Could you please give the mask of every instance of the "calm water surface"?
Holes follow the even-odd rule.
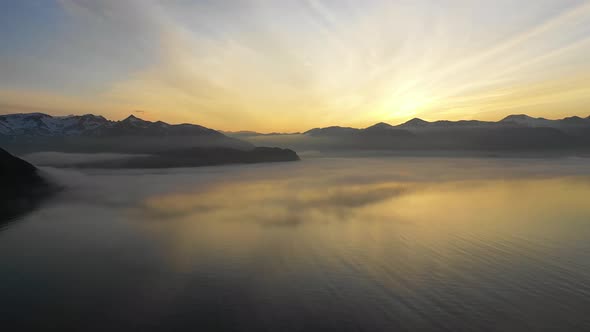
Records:
[[[294,163],[149,171],[83,171],[44,169],[69,188],[37,210],[0,227],[0,321],[15,330],[162,331],[590,331],[590,159],[556,159],[332,158],[321,158]]]

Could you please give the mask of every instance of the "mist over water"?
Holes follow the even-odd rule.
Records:
[[[153,170],[70,170],[43,168],[45,172],[68,188],[38,209],[0,228],[0,313],[10,325],[48,329],[171,331],[177,330],[278,331],[531,331],[548,330],[581,331],[590,329],[590,203],[590,171],[587,158],[531,159],[413,158],[313,158],[294,163]]]

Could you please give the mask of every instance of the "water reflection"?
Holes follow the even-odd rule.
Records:
[[[189,217],[194,220],[211,219],[218,221],[235,221],[252,222],[271,225],[296,225],[305,221],[325,222],[337,219],[354,219],[355,210],[403,195],[408,189],[407,184],[393,183],[384,183],[342,186],[335,184],[322,183],[312,184],[297,181],[271,180],[263,181],[240,182],[215,186],[205,192],[177,194],[168,194],[149,198],[142,203],[140,212],[143,216],[154,219]]]
[[[590,304],[590,182],[586,160],[463,160],[418,158],[414,159],[318,159],[290,165],[260,165],[151,172],[100,172],[67,174],[71,190],[0,235],[0,291],[11,306],[2,310],[14,322],[33,316],[37,325],[93,330],[157,330],[306,331],[310,330],[367,331],[415,330],[469,331],[582,330],[590,328],[586,310]]]

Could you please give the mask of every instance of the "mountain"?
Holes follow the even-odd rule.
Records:
[[[40,113],[6,115],[0,116],[0,143],[14,151],[25,153],[46,151],[59,152],[80,152],[84,153],[107,152],[123,153],[131,155],[115,160],[74,163],[63,161],[50,166],[67,167],[148,168],[183,167],[243,163],[251,163],[300,160],[294,151],[285,149],[257,147],[240,139],[229,137],[215,130],[192,124],[170,124],[160,121],[153,122],[144,120],[132,115],[120,121],[111,121],[101,116],[91,115],[56,117]]]
[[[509,123],[514,124],[525,127],[547,127],[564,129],[565,130],[578,127],[586,127],[590,126],[590,118],[583,118],[576,116],[567,117],[562,119],[554,120],[550,120],[543,118],[536,118],[532,117],[522,114],[518,115],[512,115],[508,116],[500,121],[500,123]]]
[[[553,121],[542,118],[536,118],[523,114],[519,114],[517,115],[510,115],[501,120],[500,119],[500,123],[507,124],[513,124],[526,127],[551,127]]]
[[[121,121],[113,121],[91,114],[56,117],[40,113],[14,114],[0,116],[0,144],[20,153],[42,151],[87,152],[114,152],[147,153],[171,148],[208,147],[227,147],[241,149],[253,149],[253,145],[244,141],[226,136],[218,131],[194,124],[170,124],[160,121],[153,122],[144,120],[132,115]]]
[[[147,155],[130,156],[126,158],[103,160],[93,160],[82,162],[71,162],[65,161],[58,163],[47,164],[54,167],[71,168],[102,168],[106,169],[113,168],[117,169],[126,168],[158,168],[191,167],[208,166],[232,164],[248,164],[257,163],[298,161],[300,159],[296,152],[288,149],[261,147],[257,147],[250,150],[244,150],[222,147],[198,148],[181,149],[163,151]]]
[[[315,128],[307,131],[300,135],[299,140],[294,140],[294,144],[285,146],[299,150],[349,149],[353,150],[360,149],[387,149],[392,142],[396,142],[414,136],[410,131],[384,123],[379,123],[364,129],[359,129],[355,128],[334,126],[322,128]]]
[[[481,121],[475,120],[460,120],[458,121],[440,120],[432,122],[426,121],[418,118],[414,118],[402,124],[393,127],[408,129],[409,130],[438,130],[452,128],[475,128],[492,127],[498,124],[494,122]]]
[[[416,151],[456,151],[460,150],[471,151],[537,151],[552,150],[557,152],[578,151],[590,151],[590,118],[572,117],[555,120],[531,117],[523,114],[515,114],[496,122],[490,121],[467,120],[451,121],[445,120],[431,121],[415,118],[398,125],[381,122],[363,129],[357,128],[335,126],[312,129],[287,141],[282,139],[283,146],[301,151],[360,150]],[[275,138],[249,137],[248,140],[263,144],[272,144],[280,141]]]
[[[404,123],[395,126],[382,122],[380,122],[364,129],[360,129],[345,127],[339,127],[335,126],[323,128],[315,128],[304,133],[305,134],[317,136],[325,135],[329,135],[339,130],[338,133],[345,133],[342,129],[346,129],[348,133],[359,131],[369,131],[389,129],[425,130],[455,128],[505,128],[524,127],[535,128],[542,127],[566,129],[574,127],[590,127],[590,117],[584,118],[574,116],[556,120],[550,120],[543,118],[536,118],[523,114],[510,115],[497,122],[472,120],[460,120],[456,121],[442,120],[431,122],[418,118],[414,118]]]
[[[521,127],[537,128],[542,127],[567,129],[572,127],[581,126],[590,126],[589,118],[584,119],[576,116],[566,118],[558,120],[550,120],[543,118],[536,118],[523,114],[517,114],[515,115],[510,115],[497,122],[472,120],[462,120],[456,121],[442,120],[430,122],[417,118],[415,118],[404,123],[393,127],[402,128],[411,130],[457,128],[498,128]]]
[[[12,155],[5,150],[0,148],[0,175],[2,178],[2,187],[4,193],[8,187],[19,185],[30,185],[41,182],[41,177],[37,174],[37,170],[34,166],[27,162]]]
[[[33,207],[44,197],[50,193],[55,187],[42,177],[36,167],[25,161],[16,157],[4,150],[0,148],[0,226],[8,221],[16,215]]]
[[[283,136],[298,135],[301,134],[297,132],[293,133],[274,132],[266,133],[261,133],[253,131],[220,131],[225,135],[231,137],[240,138],[244,138],[262,136]]]
[[[172,125],[161,121],[153,122],[144,120],[132,115],[121,121],[110,121],[103,117],[90,114],[78,116],[74,115],[61,117],[55,117],[40,113],[32,113],[28,114],[20,114],[0,115],[0,134],[13,137],[24,136],[138,136],[159,136],[163,135],[170,136],[224,136],[220,132],[194,124],[184,124]]]
[[[79,116],[57,117],[53,117],[46,114],[38,113],[30,113],[28,114],[22,114],[0,115],[0,134],[8,136],[49,136],[62,135],[66,136],[73,135],[79,135],[93,130],[99,127],[110,124],[110,122],[101,116],[87,115]]]
[[[199,125],[191,124],[183,124],[173,125],[160,121],[154,122],[146,121],[132,115],[121,121],[113,122],[105,126],[99,127],[89,132],[88,135],[103,136],[188,136],[200,136],[225,137],[222,133]]]
[[[174,150],[221,148],[252,150],[257,145],[276,145],[298,150],[489,150],[590,150],[590,119],[575,116],[554,120],[533,117],[523,114],[510,115],[497,122],[472,120],[447,121],[431,121],[415,118],[398,125],[381,122],[366,128],[358,128],[335,126],[311,129],[301,134],[261,134],[254,132],[240,132],[228,133],[229,137],[218,131],[194,124],[184,124],[174,125],[159,121],[153,122],[144,120],[132,115],[121,121],[113,121],[94,115],[55,117],[40,113],[0,115],[0,144],[18,153],[45,151],[78,152],[108,152],[142,154],[159,154],[163,151]]]
[[[243,130],[245,131],[220,131],[225,135],[226,135],[230,137],[235,137],[237,138],[244,137],[259,136],[264,135],[266,134],[256,132],[254,131],[249,131]]]
[[[414,118],[404,123],[397,126],[397,127],[404,128],[422,128],[426,127],[430,125],[430,122],[417,118]]]
[[[387,130],[395,128],[391,125],[383,122],[380,122],[364,129],[366,131],[372,131]]]
[[[335,136],[352,134],[360,131],[360,129],[352,128],[348,127],[330,126],[332,127],[319,128],[315,128],[304,132],[305,135],[314,136]]]

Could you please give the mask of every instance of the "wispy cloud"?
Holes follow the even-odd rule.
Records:
[[[134,109],[149,110],[152,117],[172,122],[196,122],[219,129],[304,130],[312,126],[336,124],[362,126],[378,121],[399,122],[415,115],[428,119],[449,118],[468,118],[497,119],[511,112],[525,112],[548,117],[587,113],[590,66],[586,56],[590,51],[590,2],[574,0],[543,0],[532,2],[496,1],[494,5],[464,0],[335,2],[317,0],[270,2],[254,1],[121,1],[59,0],[60,8],[66,15],[67,27],[55,32],[56,45],[39,47],[40,52],[47,50],[46,60],[36,56],[26,60],[0,54],[1,74],[9,73],[14,82],[2,81],[0,87],[0,103],[15,108],[43,108],[56,113],[71,113],[74,104],[82,113],[101,108],[100,113],[116,118],[124,117]],[[42,67],[45,73],[36,84],[26,70],[28,62]],[[23,99],[9,91],[22,91]]]

